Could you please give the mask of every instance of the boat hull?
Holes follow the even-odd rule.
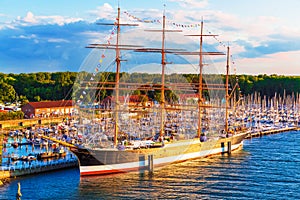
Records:
[[[149,155],[153,155],[153,166],[155,167],[177,162],[182,162],[187,160],[210,156],[216,154],[220,154],[239,149],[243,143],[243,139],[246,137],[247,133],[241,133],[228,138],[220,138],[216,140],[210,140],[202,143],[198,138],[186,140],[173,141],[160,148],[150,148],[146,149],[124,150],[122,151],[114,149],[83,149],[73,148],[69,149],[79,158],[80,172],[80,176],[91,175],[100,175],[133,171],[148,169],[150,160],[148,159]]]

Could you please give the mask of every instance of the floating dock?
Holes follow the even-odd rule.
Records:
[[[300,129],[297,127],[285,127],[287,128],[282,128],[267,130],[263,131],[265,130],[258,131],[251,133],[250,132],[246,138],[247,139],[249,139],[255,137],[261,137],[265,135],[274,134],[283,132],[292,131],[296,131]]]

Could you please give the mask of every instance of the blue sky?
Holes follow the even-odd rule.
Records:
[[[165,5],[167,18],[171,22],[182,24],[198,24],[203,17],[205,24],[205,31],[214,33],[219,35],[218,40],[231,46],[232,62],[238,74],[271,74],[300,75],[299,69],[300,63],[300,26],[298,21],[300,17],[298,10],[300,6],[300,0],[275,1],[271,0],[227,0],[143,0],[119,0],[121,9],[141,19],[160,19]],[[83,47],[92,42],[105,42],[104,38],[109,34],[109,28],[95,25],[96,21],[111,22],[116,18],[118,0],[91,0],[87,1],[77,0],[0,0],[0,72],[7,73],[15,73],[49,71],[78,71],[90,56],[91,50]],[[131,22],[135,21],[122,12],[121,18]],[[216,49],[224,51],[221,44],[218,48],[217,42],[207,41],[211,45],[217,45]],[[214,61],[216,65],[224,65],[223,59]],[[140,25],[147,28],[145,24]]]

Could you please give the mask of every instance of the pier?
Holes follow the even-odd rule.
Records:
[[[296,131],[300,129],[297,127],[285,127],[287,128],[282,128],[267,130],[261,130],[249,133],[247,137],[246,138],[246,139],[250,139],[256,137],[261,137],[265,135],[275,134],[289,131]]]

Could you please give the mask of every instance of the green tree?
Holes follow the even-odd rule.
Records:
[[[26,96],[21,95],[20,97],[19,95],[19,100],[21,104],[20,107],[21,105],[21,107],[29,102]]]
[[[3,102],[13,102],[15,100],[16,94],[15,89],[10,85],[6,83],[2,82],[0,82],[0,89],[1,87],[0,94],[0,101]]]
[[[40,96],[35,96],[34,99],[36,102],[42,101],[41,100]]]

